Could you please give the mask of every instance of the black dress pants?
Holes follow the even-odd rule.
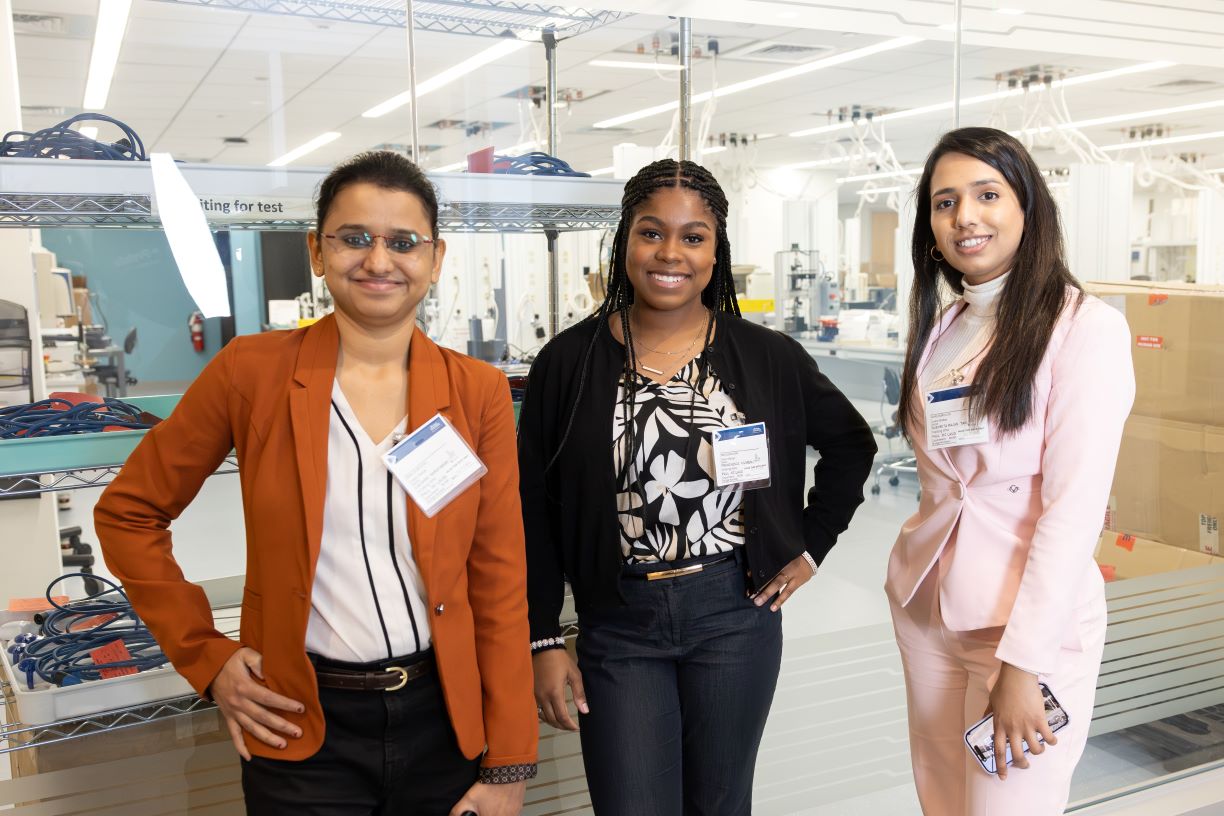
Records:
[[[477,779],[480,758],[468,759],[460,752],[446,709],[438,677],[430,653],[431,669],[395,692],[319,689],[327,732],[320,751],[301,762],[254,757],[242,766],[242,781],[248,815],[257,816],[445,816]]]

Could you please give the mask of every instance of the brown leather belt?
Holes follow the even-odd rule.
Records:
[[[405,687],[407,683],[428,674],[434,665],[432,660],[422,660],[405,666],[393,665],[370,671],[349,670],[330,665],[316,665],[315,670],[318,686],[326,688],[360,691],[379,691],[388,692],[397,691]]]

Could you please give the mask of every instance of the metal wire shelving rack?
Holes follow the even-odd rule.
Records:
[[[555,31],[558,40],[578,35],[627,16],[626,13],[543,3],[513,2],[506,0],[427,0],[414,3],[414,25],[420,30],[502,38],[508,32],[519,35],[537,35],[546,28]],[[405,3],[400,0],[162,0],[169,3],[257,13],[275,14],[333,21],[361,23],[400,28],[405,27]]]

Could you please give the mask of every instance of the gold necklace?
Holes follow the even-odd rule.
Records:
[[[698,333],[694,335],[688,346],[683,351],[663,351],[653,348],[642,341],[638,341],[646,350],[652,353],[661,354],[669,356],[686,356],[691,352],[699,337],[703,336],[708,328],[708,316],[706,325],[701,328]],[[665,375],[662,370],[649,366],[639,360],[637,363],[642,370],[661,376]]]

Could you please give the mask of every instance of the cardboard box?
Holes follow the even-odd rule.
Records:
[[[1124,580],[1149,575],[1199,567],[1224,564],[1224,559],[1203,553],[1194,552],[1147,539],[1123,533],[1104,531],[1100,536],[1094,555],[1106,581]]]
[[[73,297],[77,314],[82,323],[86,325],[93,325],[92,309],[89,299],[89,290],[85,288],[73,287]]]
[[[1130,416],[1125,427],[1110,502],[1109,528],[1189,550],[1216,555],[1220,554],[1221,542],[1219,522],[1224,516],[1224,428],[1171,421],[1141,416]]]
[[[1169,283],[1131,282],[1127,283],[1089,283],[1086,289],[1124,313],[1130,327],[1137,391],[1133,414],[1214,426],[1224,426],[1224,287]]]

